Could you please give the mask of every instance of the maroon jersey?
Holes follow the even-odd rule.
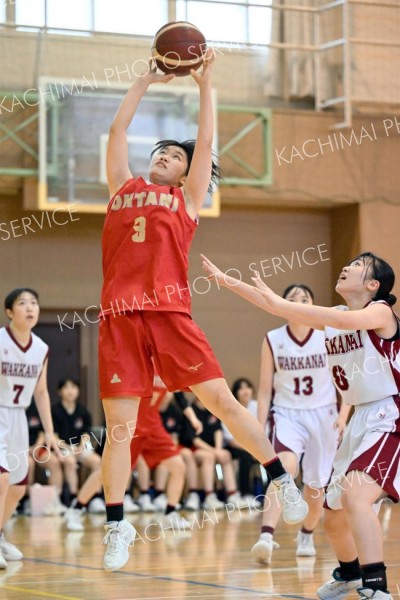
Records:
[[[108,206],[102,235],[103,265],[103,284],[101,302],[101,313],[115,315],[134,310],[150,310],[173,311],[190,313],[191,299],[187,277],[188,265],[188,253],[197,225],[187,213],[182,189],[146,183],[143,178],[139,177],[128,180],[111,200]]]

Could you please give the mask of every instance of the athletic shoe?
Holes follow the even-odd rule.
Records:
[[[261,564],[267,565],[271,563],[272,553],[273,549],[280,547],[278,543],[274,541],[271,533],[266,532],[261,534],[258,541],[251,549],[251,553],[257,562]]]
[[[5,537],[3,532],[0,536],[0,551],[3,558],[9,561],[20,561],[23,557],[23,553],[14,545],[8,542]]]
[[[121,521],[114,521],[106,523],[104,527],[106,532],[102,543],[107,546],[103,561],[103,566],[106,571],[115,571],[121,569],[127,562],[129,558],[129,546],[133,545],[136,534],[136,529],[125,519]]]
[[[296,538],[297,544],[296,556],[311,557],[316,555],[316,551],[313,540],[313,534],[311,533],[309,534],[299,531]]]
[[[84,527],[82,519],[85,509],[79,509],[71,507],[67,509],[64,515],[64,519],[66,526],[69,531],[83,531]]]
[[[125,494],[123,504],[125,514],[126,513],[130,513],[130,514],[134,513],[138,513],[140,510],[138,505],[134,502],[132,496],[131,498],[130,494]]]
[[[154,498],[153,503],[153,504],[157,512],[165,512],[165,511],[167,507],[167,497],[165,493],[163,493]]]
[[[186,500],[183,507],[184,510],[195,511],[196,511],[200,509],[200,500],[199,495],[195,492],[190,492],[186,499]]]
[[[359,587],[362,582],[361,578],[346,580],[342,579],[340,575],[340,568],[338,567],[332,573],[333,578],[321,586],[316,593],[320,600],[340,600],[344,598],[352,591]]]
[[[232,504],[236,506],[236,507],[240,509],[245,508],[249,508],[249,505],[246,499],[241,496],[239,492],[234,492],[236,493],[231,494],[227,497],[227,501],[226,504]]]
[[[7,563],[2,553],[1,548],[0,551],[0,569],[7,569],[8,564]]]
[[[142,512],[149,512],[153,513],[156,512],[156,508],[153,503],[150,494],[146,493],[147,494],[141,494],[138,499],[137,502]]]
[[[106,508],[105,503],[103,499],[99,497],[94,497],[90,502],[88,506],[88,512],[94,514],[102,514],[106,513]]]
[[[360,587],[362,588],[357,588],[357,591],[361,599],[362,600],[374,599],[375,600],[393,600],[393,599],[392,595],[388,592],[384,592],[380,590],[373,590],[368,588],[364,588]]]
[[[207,510],[223,510],[225,506],[223,502],[219,501],[215,493],[211,493],[206,496],[206,497],[203,503],[203,508]]]
[[[308,504],[304,500],[299,489],[297,488],[291,475],[287,473],[283,476],[272,480],[272,484],[276,490],[279,503],[282,509],[282,515],[285,522],[289,524],[295,524],[303,521],[307,515],[309,510]]]

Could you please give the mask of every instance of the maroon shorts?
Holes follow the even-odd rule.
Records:
[[[130,447],[131,457],[131,467],[134,468],[139,456],[141,455],[150,469],[157,467],[161,462],[167,459],[180,454],[180,450],[175,444],[173,440],[165,429],[157,429],[146,435],[141,435],[132,438]]]
[[[157,311],[136,311],[115,316],[109,315],[100,321],[99,330],[99,365],[100,395],[101,399],[116,397],[151,397],[153,392],[154,364],[158,374],[170,391],[189,390],[190,386],[214,379],[224,377],[222,370],[203,332],[188,314],[179,312]]]

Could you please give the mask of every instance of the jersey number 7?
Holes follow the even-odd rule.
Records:
[[[16,394],[13,401],[13,404],[19,404],[19,399],[24,387],[23,385],[19,385],[15,384],[13,387],[13,391],[17,393]]]

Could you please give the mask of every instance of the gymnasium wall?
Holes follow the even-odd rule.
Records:
[[[250,282],[251,268],[263,271],[267,282],[280,293],[292,281],[304,281],[314,288],[318,302],[329,304],[331,295],[330,287],[332,258],[329,213],[321,210],[248,209],[226,208],[219,219],[202,219],[191,250],[190,280],[193,284],[192,291],[194,317],[207,333],[224,368],[229,383],[238,375],[245,375],[258,382],[259,350],[265,329],[278,325],[281,321],[271,317],[223,290],[208,289],[208,285],[201,279],[200,252],[204,252],[225,269],[232,268],[238,269],[245,280]],[[9,290],[21,285],[32,286],[40,291],[42,311],[41,321],[57,323],[61,332],[67,330],[66,325],[80,327],[82,372],[87,377],[88,403],[99,420],[100,414],[97,398],[97,325],[89,321],[96,321],[96,308],[99,304],[101,280],[101,264],[100,243],[103,217],[70,213],[75,220],[65,225],[50,225],[46,218],[40,231],[35,221],[30,222],[36,233],[25,231],[21,225],[21,218],[35,214],[38,220],[40,213],[22,211],[22,197],[3,197],[1,201],[2,212],[0,238],[5,238],[12,228],[17,237],[0,240],[0,252],[2,264],[2,277],[0,281],[0,297],[4,297]],[[56,217],[61,222],[61,212]]]
[[[328,304],[339,301],[331,292],[341,266],[362,249],[373,250],[387,258],[400,274],[399,210],[398,197],[399,181],[400,119],[386,104],[355,116],[353,130],[343,130],[344,139],[333,128],[342,116],[331,112],[317,114],[310,110],[286,110],[274,108],[272,125],[273,185],[267,188],[221,187],[222,213],[220,219],[202,219],[192,247],[190,277],[192,282],[201,275],[199,253],[204,252],[224,268],[237,268],[248,282],[252,266],[264,271],[266,282],[279,292],[292,281],[303,281],[314,289],[317,302]],[[21,226],[22,218],[40,214],[23,210],[22,180],[6,179],[0,185],[10,193],[0,196],[1,222],[6,225],[0,233],[0,254],[2,269],[0,292],[2,298],[11,289],[22,284],[36,287],[41,295],[42,321],[57,323],[66,314],[80,326],[82,370],[88,392],[86,400],[100,423],[97,380],[97,326],[89,321],[95,319],[101,284],[101,252],[100,243],[103,215],[74,214],[66,225],[50,224],[46,215],[41,228],[33,223],[34,232],[16,229],[18,236],[5,239],[13,221]],[[50,36],[2,31],[0,45],[0,89],[23,90],[36,87],[38,75],[93,81],[108,80],[111,85],[133,79],[132,66],[135,60],[149,57],[148,43],[98,35],[91,40],[75,36]],[[205,291],[198,279],[198,291],[193,292],[193,314],[208,335],[223,366],[229,383],[237,376],[247,376],[258,383],[259,352],[264,331],[282,323],[223,290]],[[216,62],[214,79],[220,103],[254,106],[269,106],[264,91],[264,72],[266,52],[224,50]],[[387,50],[363,52],[360,48],[356,66],[357,95],[363,100],[399,101],[399,80],[393,77],[393,64],[389,64]],[[255,132],[242,142],[238,152],[260,164],[260,141]],[[220,114],[219,134],[222,144],[241,126],[239,118]],[[190,78],[182,78],[177,85],[191,85]],[[3,111],[0,119],[12,118]],[[225,167],[230,170],[231,164],[225,158]],[[136,63],[137,73],[143,65]]]

